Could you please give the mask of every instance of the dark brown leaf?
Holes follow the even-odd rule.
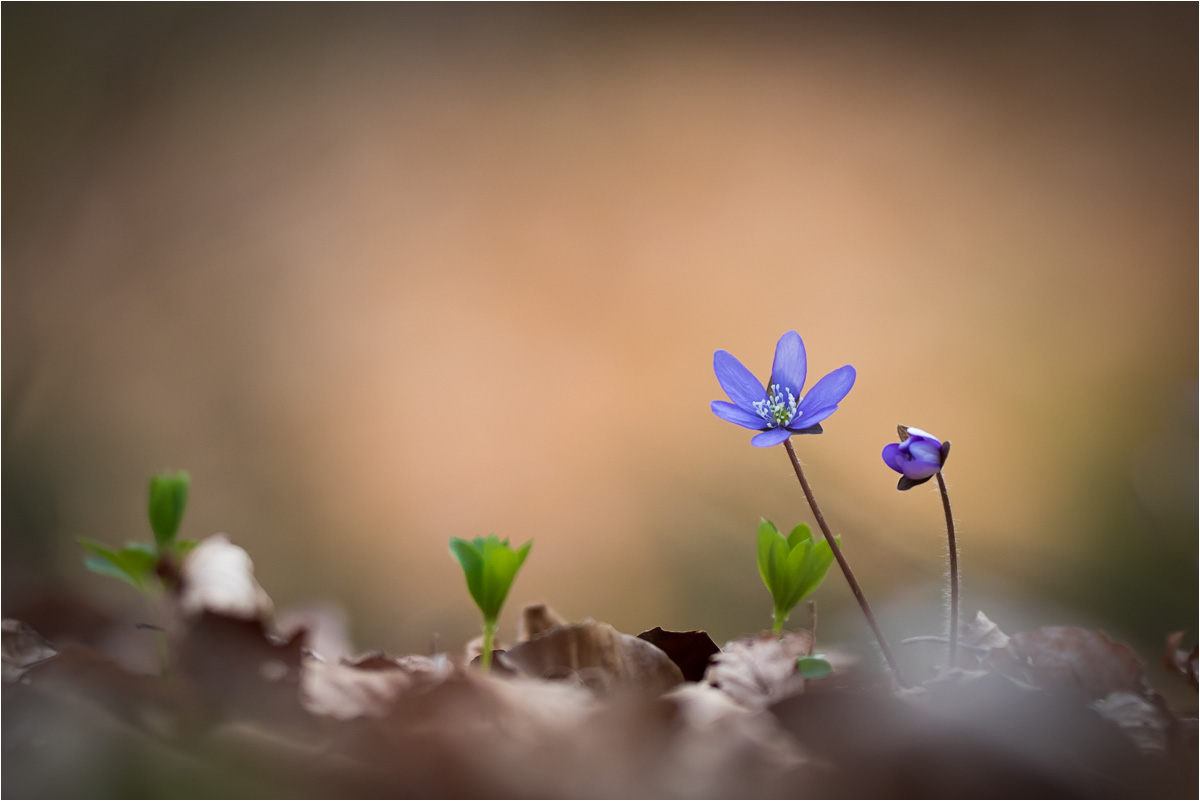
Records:
[[[657,695],[665,692],[684,680],[681,671],[661,649],[644,640],[617,631],[609,625],[592,621],[555,627],[511,648],[507,653],[508,660],[527,675],[537,678],[576,678],[596,691],[606,692],[619,687]]]
[[[686,681],[693,682],[702,682],[712,656],[721,651],[706,632],[700,631],[678,632],[668,631],[656,627],[637,636],[653,644],[665,652],[680,669]]]

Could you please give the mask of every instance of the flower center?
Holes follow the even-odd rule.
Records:
[[[776,384],[769,387],[768,398],[754,403],[754,408],[757,414],[775,427],[784,426],[797,416],[798,400],[789,388]]]

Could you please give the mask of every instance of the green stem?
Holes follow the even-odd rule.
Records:
[[[788,617],[788,613],[776,609],[773,614],[774,623],[773,632],[775,634],[779,634],[782,630],[784,624]]]
[[[946,485],[941,470],[936,474],[944,508],[948,537],[950,585],[949,638],[949,667],[953,670],[957,665],[958,638],[959,628],[959,577],[955,529],[951,506]]]
[[[812,492],[790,439],[783,441],[786,449],[809,505],[824,536],[875,636],[885,661],[901,687],[908,687],[877,622],[869,604],[846,559],[830,530]]]
[[[485,621],[483,627],[483,641],[480,666],[484,673],[489,673],[492,661],[492,654],[494,646],[494,641],[497,625],[496,621]]]

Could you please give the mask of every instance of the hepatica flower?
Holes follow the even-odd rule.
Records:
[[[898,443],[890,443],[882,450],[882,459],[891,468],[902,475],[896,488],[903,491],[928,481],[942,469],[950,449],[950,442],[943,443],[931,434],[915,427],[898,426],[898,432],[902,441]]]
[[[852,388],[856,375],[855,369],[848,364],[823,377],[806,394],[802,393],[806,377],[806,355],[803,341],[797,332],[789,331],[782,336],[777,345],[770,379],[766,387],[728,351],[718,350],[714,355],[714,369],[719,383],[731,401],[712,401],[711,410],[722,419],[759,432],[750,442],[757,447],[768,447],[782,443],[793,434],[822,434],[821,422],[836,411],[840,402]]]

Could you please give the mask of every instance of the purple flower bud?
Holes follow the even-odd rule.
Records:
[[[899,426],[898,428],[902,441],[898,443],[889,443],[882,451],[883,462],[902,476],[898,484],[898,490],[906,490],[929,480],[941,470],[949,453],[949,442],[943,443],[928,432],[913,427]]]

